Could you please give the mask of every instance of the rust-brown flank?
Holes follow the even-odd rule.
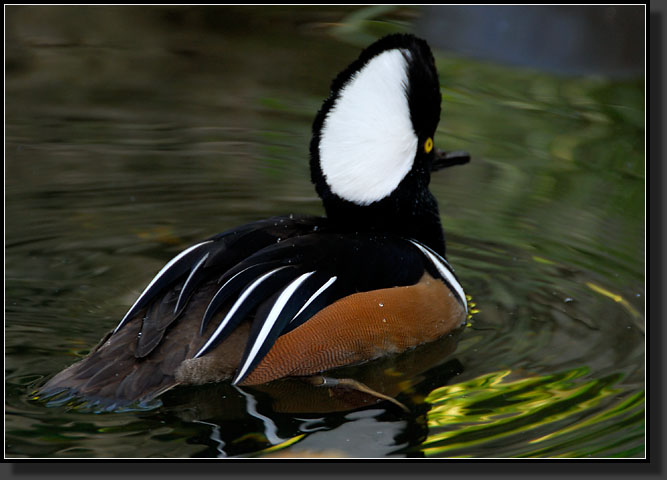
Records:
[[[389,353],[401,352],[407,349],[436,339],[458,327],[465,319],[465,311],[445,284],[425,273],[419,282],[413,286],[389,288],[354,294],[338,301],[324,309],[298,328],[278,338],[271,350],[241,384],[248,385],[264,383],[281,377],[310,375],[344,365],[358,363],[376,358]]]

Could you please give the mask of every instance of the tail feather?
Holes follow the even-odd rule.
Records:
[[[124,332],[120,331],[103,343],[86,358],[57,374],[42,387],[38,393],[40,398],[47,398],[62,394],[81,397],[92,403],[104,405],[127,405],[141,401],[149,400],[176,384],[173,372],[175,368],[185,357],[188,348],[177,349],[161,361],[152,361],[134,358],[134,348],[135,342],[128,341],[133,337],[131,333],[138,328],[141,322],[130,322]]]
[[[86,358],[57,374],[40,389],[37,395],[41,398],[49,398],[58,395],[79,397],[85,401],[104,406],[123,406],[151,400],[179,383],[175,374],[184,361],[192,357],[206,339],[206,335],[199,336],[199,324],[212,294],[214,285],[201,289],[196,295],[202,297],[192,302],[187,313],[183,315],[160,335],[160,342],[147,356],[137,355],[137,349],[142,349],[143,345],[138,342],[145,327],[144,322],[145,317],[158,313],[162,313],[162,309],[148,306],[126,322],[123,328],[108,336],[99,343]],[[238,339],[242,344],[246,340],[247,334]],[[155,301],[161,305],[163,300],[159,298]],[[210,329],[215,327],[211,324]]]

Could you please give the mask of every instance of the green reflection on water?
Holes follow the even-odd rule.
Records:
[[[540,457],[572,457],[593,456],[626,457],[643,453],[644,423],[644,391],[638,392],[624,398],[622,389],[614,386],[623,378],[621,373],[582,382],[577,380],[590,374],[586,366],[554,374],[508,381],[513,370],[503,370],[478,377],[469,381],[439,388],[431,392],[426,401],[433,405],[428,414],[428,425],[432,432],[420,448],[426,456],[484,456],[485,450],[489,456]],[[606,437],[624,429],[625,433],[622,440],[616,438],[605,441]],[[601,410],[604,404],[613,404]],[[518,449],[512,447],[520,442]]]

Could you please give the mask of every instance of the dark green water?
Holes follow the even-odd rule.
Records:
[[[154,274],[178,251],[206,237],[251,220],[284,213],[323,213],[308,178],[310,123],[327,92],[330,79],[378,35],[398,30],[419,31],[421,10],[413,8],[365,10],[333,8],[268,8],[12,7],[7,9],[5,188],[5,436],[7,457],[204,457],[217,456],[494,457],[643,457],[645,453],[645,200],[644,78],[611,81],[603,77],[564,77],[460,59],[435,50],[443,93],[443,114],[435,142],[445,150],[468,150],[474,159],[469,165],[446,170],[432,178],[448,240],[448,256],[476,308],[469,324],[458,336],[393,359],[344,372],[394,390],[410,414],[384,402],[344,409],[319,391],[304,391],[287,381],[270,388],[238,390],[226,384],[174,390],[163,397],[161,407],[123,412],[95,413],[65,405],[48,406],[29,397],[36,385],[85,354],[119,320]]]

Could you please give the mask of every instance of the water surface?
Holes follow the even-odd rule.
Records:
[[[85,355],[107,330],[113,328],[155,273],[176,253],[208,236],[251,220],[287,213],[323,213],[308,177],[308,148],[311,120],[327,93],[330,79],[376,37],[391,31],[419,31],[421,10],[414,8],[284,8],[12,7],[7,10],[6,118],[5,377],[6,456],[19,458],[276,456],[411,457],[643,457],[645,453],[644,78],[613,80],[600,76],[568,77],[468,60],[435,50],[443,93],[443,114],[435,142],[445,150],[468,150],[472,163],[436,174],[432,181],[448,240],[448,257],[471,299],[472,319],[458,335],[395,358],[340,372],[392,391],[410,410],[408,414],[388,402],[354,402],[287,380],[268,387],[237,389],[225,384],[176,389],[145,409],[97,414],[71,405],[49,406],[30,399],[33,389],[51,375]]]

